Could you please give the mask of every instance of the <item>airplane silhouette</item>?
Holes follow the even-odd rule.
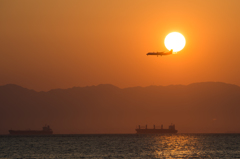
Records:
[[[149,55],[158,55],[156,56],[160,55],[162,56],[163,55],[171,55],[173,53],[173,49],[169,50],[171,51],[165,53],[163,52],[150,52],[146,54]]]

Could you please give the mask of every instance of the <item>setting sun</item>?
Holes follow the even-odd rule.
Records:
[[[184,47],[186,43],[184,36],[180,33],[176,32],[171,32],[173,33],[169,33],[166,37],[164,43],[166,47],[169,51],[172,49],[173,49],[173,52],[177,52],[182,50]]]

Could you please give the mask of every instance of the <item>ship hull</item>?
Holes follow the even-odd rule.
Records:
[[[136,129],[138,135],[139,134],[157,134],[172,133],[177,133],[178,131],[177,130],[167,129]]]
[[[13,130],[9,130],[9,134],[12,135],[49,135],[53,134],[53,131],[36,131],[38,130],[34,131],[36,130],[23,131]]]

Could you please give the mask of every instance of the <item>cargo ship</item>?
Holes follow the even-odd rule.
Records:
[[[156,128],[154,124],[153,129],[148,129],[147,126],[147,124],[144,128],[139,125],[137,129],[135,129],[137,132],[137,134],[156,134],[171,133],[176,133],[179,131],[175,130],[175,125],[173,124],[172,123],[169,127],[169,129],[163,129],[163,125],[161,125],[161,128]]]
[[[42,130],[9,130],[9,134],[12,135],[49,135],[53,134],[53,132],[49,125],[45,125]]]

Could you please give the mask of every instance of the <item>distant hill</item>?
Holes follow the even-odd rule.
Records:
[[[59,134],[68,133],[135,133],[135,129],[138,124],[143,126],[147,124],[150,129],[154,124],[159,126],[163,124],[165,128],[172,123],[176,124],[176,129],[183,133],[211,133],[240,132],[240,86],[217,82],[205,82],[203,83],[195,83],[188,85],[152,86],[146,87],[136,87],[121,89],[112,85],[103,85],[84,87],[75,87],[67,89],[56,89],[46,92],[38,92],[15,85],[11,84],[0,86],[0,134],[7,134],[9,129],[40,129],[43,125],[48,124],[52,127],[54,132]]]

